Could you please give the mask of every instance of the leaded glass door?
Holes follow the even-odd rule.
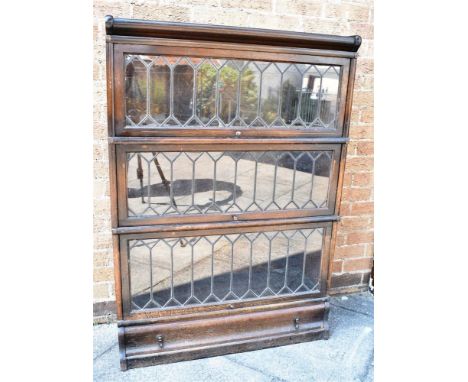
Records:
[[[260,59],[245,59],[246,55],[236,49],[205,49],[206,54],[200,55],[200,49],[185,47],[118,45],[115,49],[115,67],[121,82],[116,89],[116,95],[122,104],[116,112],[115,126],[118,134],[129,136],[193,136],[196,129],[206,136],[258,136],[267,137],[290,136],[342,136],[349,69],[349,59],[318,56],[271,53],[257,54]]]

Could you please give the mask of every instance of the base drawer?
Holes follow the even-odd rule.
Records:
[[[327,318],[329,306],[327,301],[302,300],[279,304],[235,309],[223,313],[205,314],[201,316],[192,316],[188,319],[181,316],[155,320],[151,322],[120,322],[119,339],[121,347],[121,365],[122,369],[133,367],[192,359],[276,346],[323,338],[328,338],[328,329]]]

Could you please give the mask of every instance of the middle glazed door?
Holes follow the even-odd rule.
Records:
[[[334,214],[340,145],[264,143],[235,140],[231,143],[192,144],[186,139],[180,144],[168,143],[141,145],[120,145],[117,150],[118,170],[119,218],[121,226],[175,223],[188,223],[299,217],[330,215]]]

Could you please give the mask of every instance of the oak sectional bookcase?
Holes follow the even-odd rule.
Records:
[[[250,350],[325,338],[329,336],[327,284],[330,254],[333,250],[347,142],[356,56],[361,40],[359,36],[345,37],[280,31],[123,19],[107,16],[106,20],[108,119],[113,245],[121,369]]]

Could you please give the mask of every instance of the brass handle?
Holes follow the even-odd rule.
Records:
[[[295,318],[294,321],[294,326],[297,331],[299,328],[299,318]]]
[[[162,335],[158,335],[156,338],[158,342],[160,348],[163,348],[164,344],[164,339]]]

